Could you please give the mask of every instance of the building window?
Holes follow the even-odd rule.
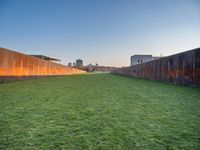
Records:
[[[141,60],[141,64],[143,62],[142,58]]]
[[[140,60],[138,60],[138,63],[140,63]]]

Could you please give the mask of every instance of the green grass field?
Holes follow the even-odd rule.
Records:
[[[191,150],[196,149],[200,149],[200,89],[194,89],[187,87],[133,78],[107,74],[87,74],[85,75],[77,75],[61,77],[37,79],[26,81],[22,81],[0,84],[0,149],[48,149],[70,149],[68,150],[98,149],[115,150],[120,149],[124,150],[133,149],[186,149]]]

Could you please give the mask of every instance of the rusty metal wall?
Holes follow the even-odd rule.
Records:
[[[181,84],[190,86],[195,87],[200,87],[200,48],[198,48],[192,50],[177,54],[159,59],[148,62],[141,64],[136,65],[131,67],[127,67],[121,68],[117,70],[112,71],[112,73],[143,78],[153,80],[157,80],[170,83]]]
[[[47,76],[60,75],[64,75],[77,74],[84,73],[86,72],[75,68],[69,67],[49,61],[40,59],[32,56],[27,55],[17,52],[9,50],[4,48],[0,48],[0,79],[2,80],[7,79],[11,79],[13,76],[16,80],[16,77],[30,77],[30,78],[34,77]]]

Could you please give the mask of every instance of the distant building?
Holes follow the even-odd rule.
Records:
[[[91,63],[90,63],[86,66],[86,70],[87,72],[91,72],[95,71],[95,65],[94,65]]]
[[[99,65],[96,61],[95,66],[99,66]]]
[[[70,61],[68,64],[68,67],[71,67],[72,65],[72,63]]]
[[[83,66],[83,60],[79,59],[77,59],[76,62],[76,66],[78,67]]]
[[[91,63],[87,65],[85,69],[87,72],[107,72],[107,73],[112,71],[118,69],[117,67],[101,66],[100,66],[96,63],[95,65]]]
[[[96,65],[94,65],[91,63],[90,63],[85,67],[94,67]]]
[[[154,57],[151,55],[134,55],[132,56],[131,57],[131,63],[130,61],[131,66],[136,65],[142,63],[143,63],[154,60],[159,58],[161,57]]]

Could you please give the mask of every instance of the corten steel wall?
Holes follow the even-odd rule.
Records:
[[[139,77],[152,80],[157,80],[170,83],[181,84],[190,86],[195,87],[200,87],[200,48],[196,48],[198,49],[195,49],[177,54],[159,59],[148,62],[130,67],[127,67],[121,68],[117,70],[112,71],[112,73],[130,76]]]
[[[63,65],[44,60],[31,56],[20,53],[3,48],[0,48],[0,80],[27,78],[40,77],[44,76],[63,75],[77,74],[84,73],[84,71],[80,70],[75,68],[67,67]]]

